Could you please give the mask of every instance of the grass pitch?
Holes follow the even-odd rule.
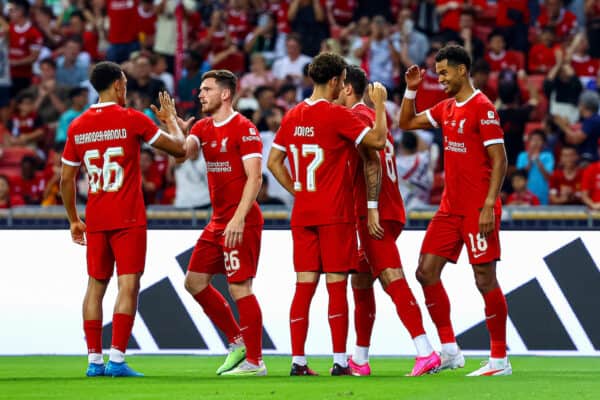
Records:
[[[297,399],[306,400],[329,399],[491,399],[495,400],[542,399],[546,400],[561,399],[573,400],[600,399],[600,358],[510,357],[515,375],[507,377],[466,378],[465,374],[479,367],[481,358],[468,358],[464,369],[415,378],[403,377],[412,367],[413,360],[406,358],[372,358],[371,365],[374,375],[370,377],[330,377],[327,372],[332,363],[329,357],[309,357],[310,366],[322,375],[318,377],[288,377],[290,357],[265,357],[269,375],[265,377],[243,378],[215,376],[214,372],[224,357],[176,356],[128,356],[128,363],[135,369],[146,374],[145,378],[88,378],[84,376],[87,361],[85,357],[38,356],[34,357],[0,357],[0,399],[59,399],[63,400],[80,399],[166,399],[171,400],[196,399]]]

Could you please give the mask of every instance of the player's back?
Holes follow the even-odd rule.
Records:
[[[69,165],[83,163],[89,178],[88,200],[86,210],[86,222],[89,231],[98,231],[111,230],[137,226],[144,226],[146,222],[145,206],[143,200],[140,167],[140,151],[142,139],[152,144],[161,133],[150,119],[138,111],[124,108],[114,103],[102,103],[93,106],[74,121],[69,128],[67,140],[62,161]]]
[[[396,168],[394,145],[393,138],[388,129],[385,149],[378,151],[382,170],[381,188],[379,198],[380,220],[391,220],[405,222],[405,213],[403,201],[398,188],[398,174]],[[358,167],[353,169],[354,177],[354,192],[356,215],[364,218],[367,214],[367,192],[362,160],[359,156],[358,161]],[[375,111],[361,102],[356,104],[352,109],[354,114],[371,126],[375,124]],[[387,115],[387,120],[388,126],[391,126],[391,118]]]
[[[342,223],[349,223],[354,221],[352,182],[348,161],[355,155],[355,143],[359,143],[370,128],[344,107],[322,100],[312,102],[305,100],[287,113],[282,122],[281,127],[274,141],[274,147],[287,152],[290,163],[295,192],[295,198],[291,224],[297,226],[309,226]]]

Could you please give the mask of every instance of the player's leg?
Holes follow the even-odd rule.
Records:
[[[88,283],[83,303],[83,325],[88,351],[88,368],[85,374],[90,377],[100,376],[104,376],[105,369],[102,351],[102,334],[103,314],[102,303],[114,266],[114,257],[106,236],[106,232],[88,232],[86,236],[87,242],[86,252],[88,275]]]
[[[321,262],[316,228],[306,227],[292,227],[292,233],[294,249],[294,267],[296,274],[296,287],[290,310],[290,330],[292,354],[292,364],[290,372],[290,376],[312,376],[317,374],[308,367],[305,351],[305,345],[308,332],[310,307],[320,276]]]
[[[369,272],[359,272],[351,276],[351,283],[354,300],[354,321],[356,336],[356,344],[353,356],[349,358],[348,363],[352,371],[353,375],[360,376],[370,375],[369,354],[369,350],[372,332],[374,324],[376,312],[375,300],[373,286],[373,278],[366,257],[361,259],[360,264],[359,271],[366,270]]]
[[[189,263],[184,285],[186,289],[201,307],[213,324],[219,328],[227,337],[229,345],[228,354],[225,361],[216,371],[219,375],[226,371],[231,370],[245,359],[246,351],[239,326],[235,319],[228,302],[219,291],[212,286],[211,282],[213,274],[225,272],[223,250],[214,234],[205,230],[195,246]]]
[[[506,300],[497,280],[496,269],[496,262],[500,257],[499,231],[500,227],[500,215],[496,215],[496,223],[495,230],[485,238],[479,234],[479,214],[474,214],[465,218],[464,234],[470,261],[472,265],[476,284],[483,297],[485,305],[486,324],[490,335],[490,342],[491,352],[489,361],[481,368],[468,375],[472,376],[487,375],[512,375],[512,369],[506,354],[506,324],[508,314]]]
[[[356,270],[358,266],[356,231],[355,224],[336,224],[336,225],[319,226],[319,248],[323,265],[323,270],[326,274],[326,281],[329,298],[328,317],[333,343],[333,366],[330,372],[334,375],[347,375],[351,374],[347,359],[346,350],[349,318],[348,313],[347,284],[348,272]]]
[[[246,361],[229,371],[223,373],[223,375],[248,376],[263,376],[267,374],[267,370],[262,358],[262,314],[260,306],[252,290],[253,279],[256,275],[259,257],[262,227],[246,227],[243,234],[242,243],[235,248],[224,248],[225,268],[230,292],[236,303],[239,314],[240,328],[246,348]]]
[[[488,362],[484,366],[468,375],[471,376],[512,375],[512,369],[507,357],[506,346],[506,325],[508,313],[506,299],[499,286],[496,276],[496,262],[491,262],[485,264],[473,265],[474,274],[477,287],[483,297],[485,305],[486,324],[489,332],[491,352]]]
[[[134,227],[110,232],[108,239],[116,260],[118,280],[118,292],[113,315],[113,327],[112,340],[108,364],[106,370],[106,374],[115,377],[139,377],[144,375],[130,368],[125,361],[125,354],[132,330],[137,309],[140,286],[140,281],[145,265],[147,233],[145,227]]]
[[[423,289],[427,309],[437,329],[442,348],[442,362],[441,369],[464,367],[464,358],[457,344],[451,321],[450,303],[445,289],[441,281],[441,273],[447,261],[455,263],[458,259],[463,243],[460,228],[462,224],[462,218],[437,212],[429,225],[422,246],[416,277]]]

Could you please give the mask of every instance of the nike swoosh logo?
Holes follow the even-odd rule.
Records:
[[[486,319],[487,320],[491,319],[496,317],[496,314],[492,314],[494,315],[487,316]]]
[[[340,314],[329,315],[328,318],[331,319],[337,318],[343,316],[344,314],[342,313],[338,313]]]
[[[480,253],[478,254],[473,254],[473,258],[478,258],[486,254],[484,253]]]
[[[202,142],[201,145],[202,146],[204,146],[209,143],[206,142]]]
[[[298,318],[292,319],[291,318],[290,323],[293,323],[298,322],[304,320],[303,316],[302,318]]]

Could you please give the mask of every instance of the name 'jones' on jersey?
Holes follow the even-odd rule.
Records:
[[[346,108],[323,100],[313,102],[306,100],[296,106],[286,114],[273,142],[273,147],[286,153],[290,161],[291,171],[295,193],[295,200],[291,218],[291,226],[312,226],[354,222],[353,199],[351,175],[348,170],[348,161],[355,150],[356,144],[360,143],[370,128]]]

